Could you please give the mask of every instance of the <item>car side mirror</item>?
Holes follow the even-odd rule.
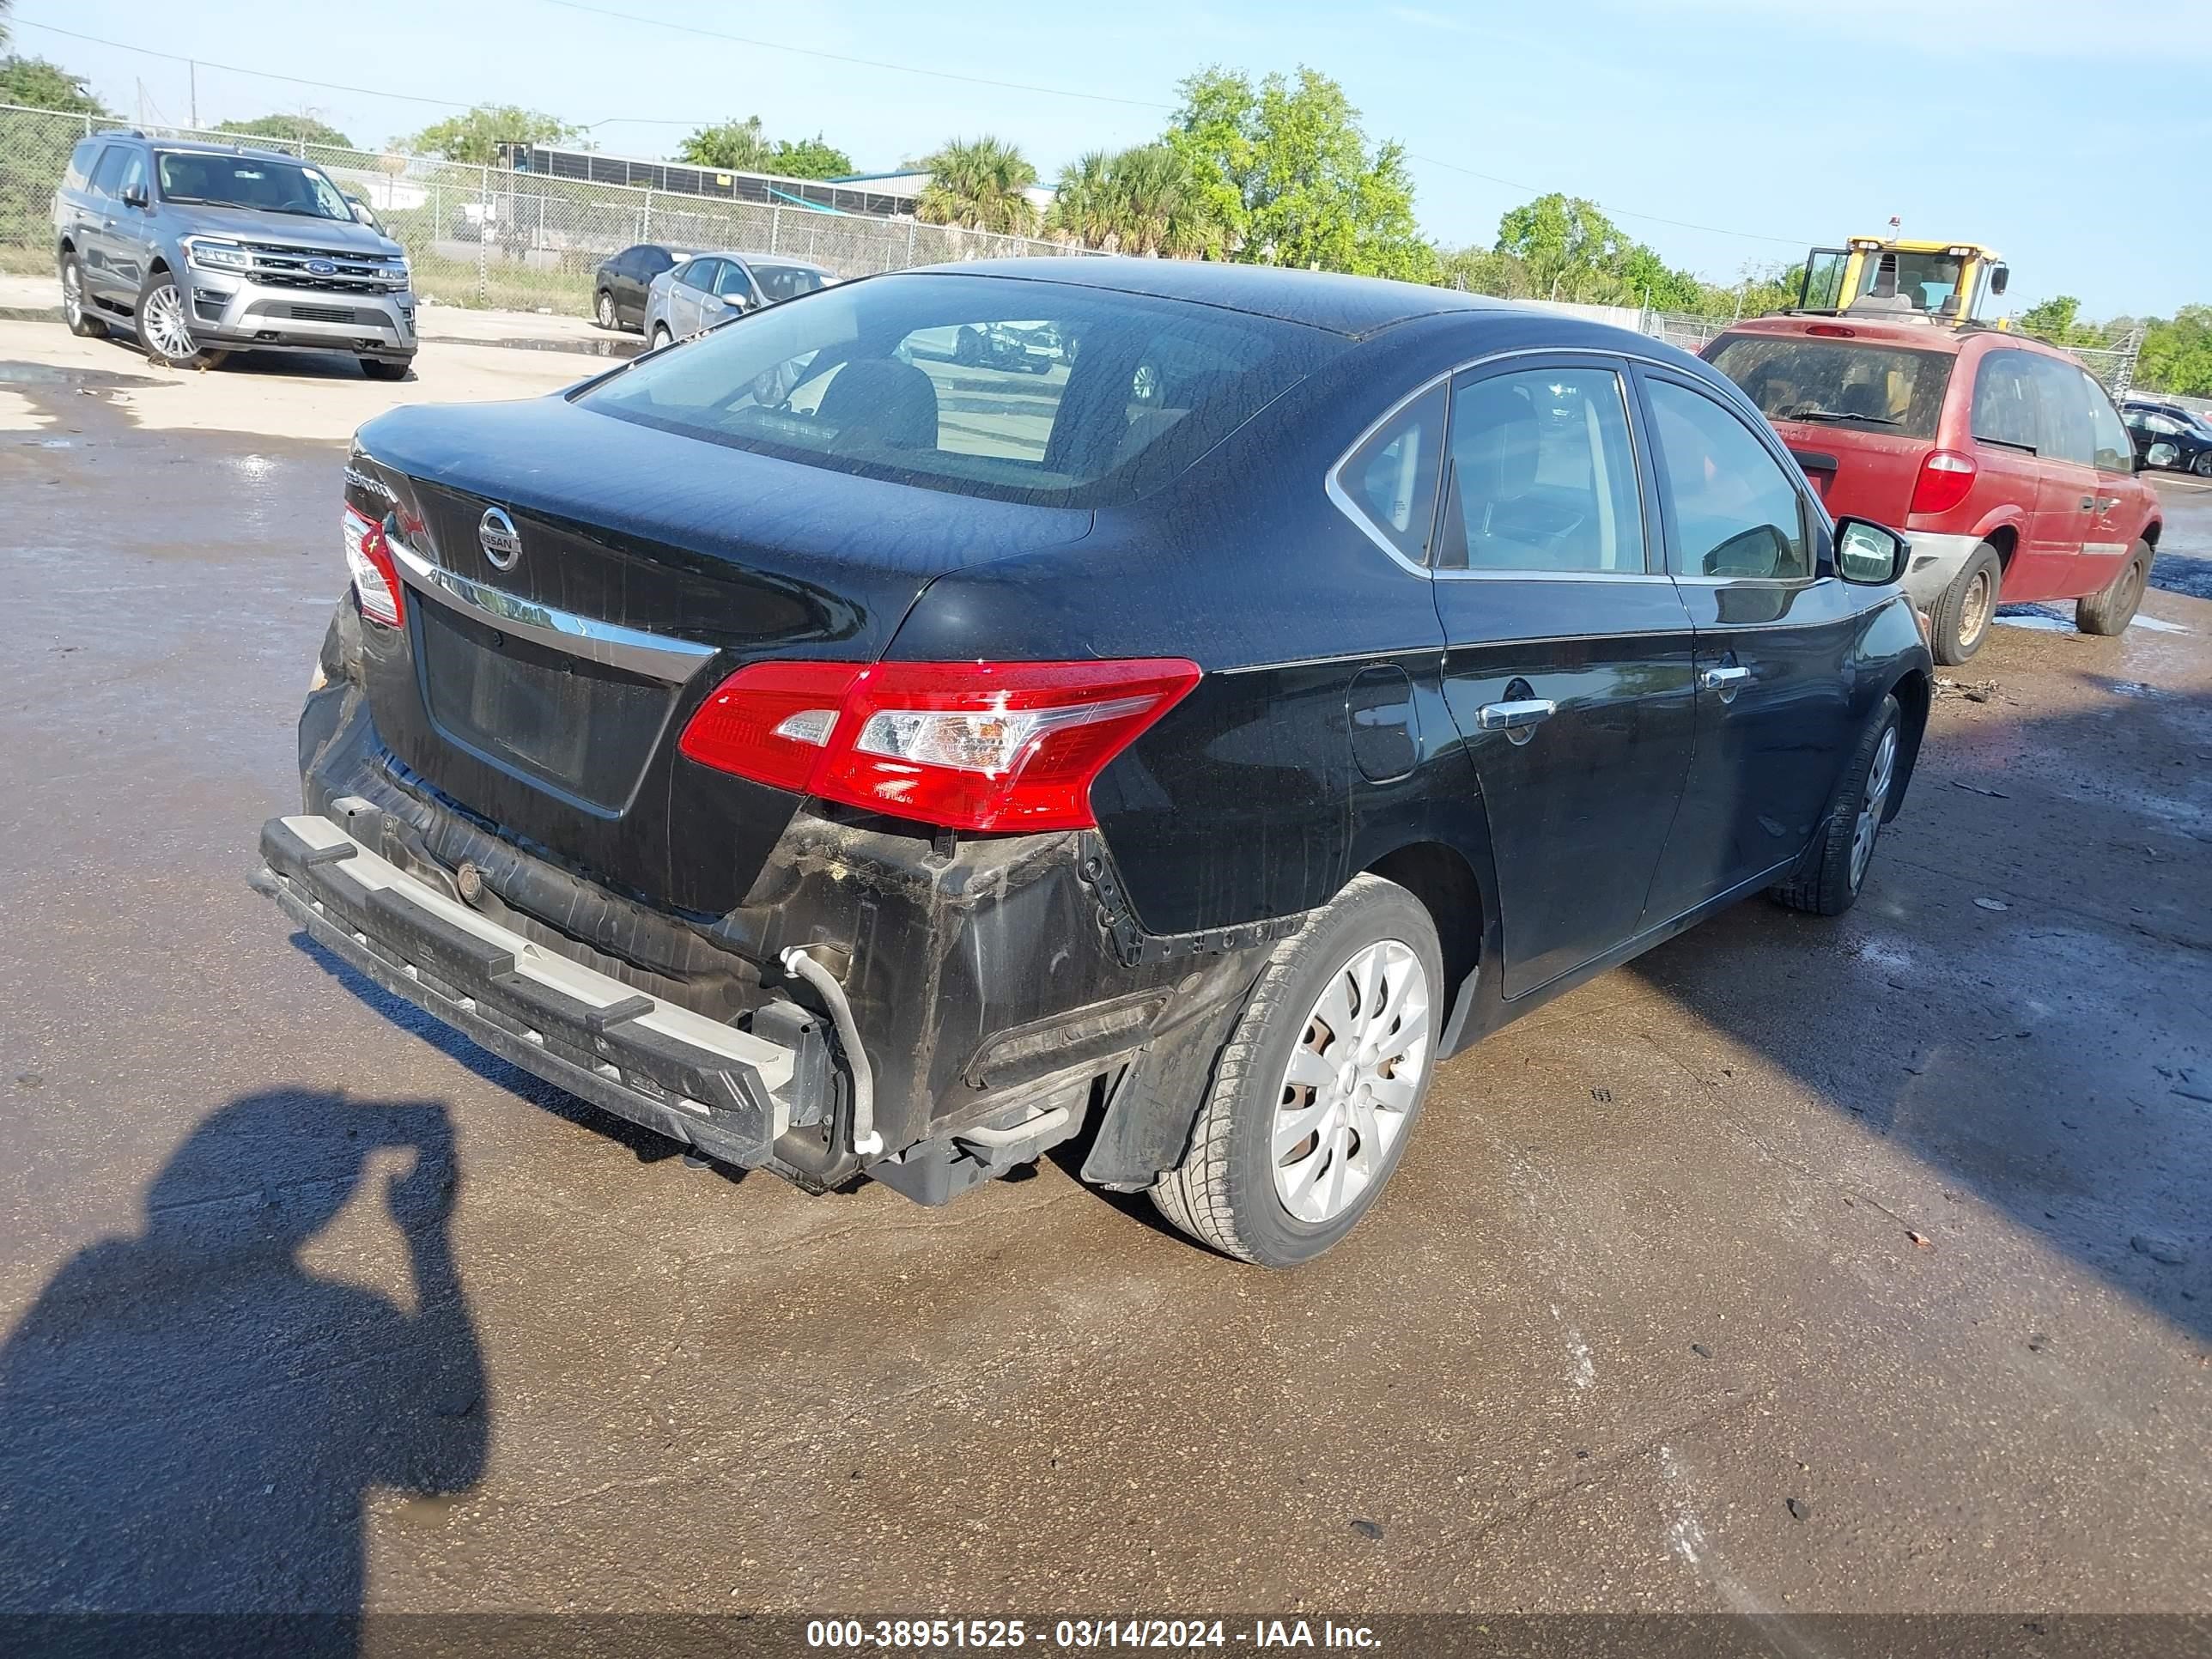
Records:
[[[2149,445],[2145,459],[2146,464],[2152,468],[2172,468],[2177,465],[2179,453],[2177,446],[2170,442],[2158,441]]]
[[[2006,293],[2008,283],[2008,266],[2000,264],[1993,268],[1990,276],[1990,293],[1996,296],[2002,296]]]
[[[346,198],[351,216],[356,222],[371,228],[378,228],[378,222],[373,211],[366,202],[358,198],[349,197]]]
[[[1857,585],[1882,586],[1896,583],[1903,576],[1909,550],[1905,539],[1889,529],[1869,520],[1847,517],[1838,521],[1836,532],[1837,569],[1843,580]]]
[[[131,208],[143,210],[149,206],[149,198],[147,188],[143,183],[133,183],[125,186],[120,198],[125,205]]]

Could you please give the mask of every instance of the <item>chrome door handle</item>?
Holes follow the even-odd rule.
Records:
[[[1477,726],[1483,731],[1503,731],[1514,744],[1526,743],[1534,734],[1534,728],[1557,711],[1553,700],[1532,698],[1488,703],[1477,709]]]
[[[1747,666],[1729,665],[1707,668],[1701,672],[1698,682],[1703,689],[1717,692],[1723,702],[1732,702],[1742,684],[1750,679],[1751,671]]]

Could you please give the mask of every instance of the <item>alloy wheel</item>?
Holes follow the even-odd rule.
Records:
[[[1346,1212],[1386,1171],[1392,1150],[1405,1129],[1432,1054],[1430,985],[1421,959],[1407,944],[1391,938],[1366,945],[1337,969],[1309,1013],[1285,1072],[1269,1133],[1277,1196],[1291,1215],[1308,1224],[1324,1224]]]
[[[1854,831],[1850,855],[1850,880],[1855,891],[1862,883],[1872,854],[1893,778],[1898,744],[1898,729],[1893,723],[1883,730],[1869,769]]]
[[[614,306],[611,295],[602,291],[598,301],[598,322],[602,328],[611,331],[616,327],[617,321]]]
[[[2198,453],[2192,464],[2192,471],[2199,476],[2212,477],[2212,448]]]
[[[61,273],[64,321],[72,331],[81,327],[84,314],[84,303],[81,277],[75,263],[64,264]]]
[[[163,359],[173,363],[189,362],[198,349],[191,333],[179,290],[172,282],[155,288],[143,304],[140,322],[147,343]]]

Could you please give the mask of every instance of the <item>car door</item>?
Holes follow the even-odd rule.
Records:
[[[709,326],[753,308],[759,302],[750,271],[740,260],[722,260],[711,293],[702,305],[702,325]]]
[[[2081,372],[2071,362],[2039,353],[2027,355],[2041,433],[2038,539],[2043,550],[2042,562],[2027,581],[2008,582],[2008,596],[2026,599],[2074,597],[2103,584],[2087,580],[2084,550],[2092,541],[2104,491],[2094,464],[2095,436]]]
[[[1632,939],[1690,765],[1694,712],[1692,620],[1659,562],[1658,538],[1633,427],[1626,361],[1578,354],[1507,358],[1455,377],[1433,588],[1445,639],[1443,695],[1474,769],[1492,841],[1504,944],[1503,994],[1520,997]]]
[[[122,153],[125,158],[103,224],[106,263],[119,293],[134,301],[149,270],[155,247],[150,209],[150,180],[145,152],[128,147]]]
[[[122,208],[118,198],[123,172],[131,153],[125,145],[110,145],[102,151],[89,179],[86,203],[79,218],[81,262],[88,292],[107,300],[135,299],[135,289],[125,295],[113,271],[112,252],[112,227]]]
[[[1691,375],[1648,365],[1637,373],[1654,453],[1668,570],[1695,631],[1694,760],[1647,902],[1644,927],[1662,926],[1715,897],[1774,878],[1803,851],[1823,818],[1850,741],[1846,659],[1864,601],[1832,574],[1826,519],[1764,424]]]
[[[2132,482],[2136,466],[2132,439],[2102,386],[2084,370],[2075,368],[2076,393],[2086,407],[2091,435],[2093,465],[2096,473],[2094,504],[2075,584],[2080,593],[2096,592],[2110,583],[2127,561],[2141,528],[2140,493]]]
[[[675,264],[674,258],[664,249],[648,244],[632,249],[627,258],[623,291],[617,295],[617,307],[629,313],[641,326],[652,280]]]
[[[665,312],[669,328],[676,338],[682,339],[696,331],[700,325],[701,304],[721,262],[709,258],[698,258],[676,269],[670,284]]]

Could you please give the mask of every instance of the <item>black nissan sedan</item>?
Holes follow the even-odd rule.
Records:
[[[1279,270],[1158,261],[1029,259],[881,276],[790,301],[546,399],[391,412],[362,428],[345,478],[350,573],[300,726],[305,810],[264,826],[256,884],[327,950],[507,1060],[714,1158],[826,1190],[862,1173],[934,1204],[1057,1146],[1100,1187],[1150,1193],[1176,1226],[1232,1257],[1286,1267],[1323,1251],[1370,1208],[1402,1156],[1441,1058],[1748,895],[1830,915],[1851,905],[1913,769],[1931,677],[1889,531],[1829,518],[1754,407],[1696,358],[1632,334],[1426,288]],[[1060,341],[1046,373],[951,349],[966,328]]]

